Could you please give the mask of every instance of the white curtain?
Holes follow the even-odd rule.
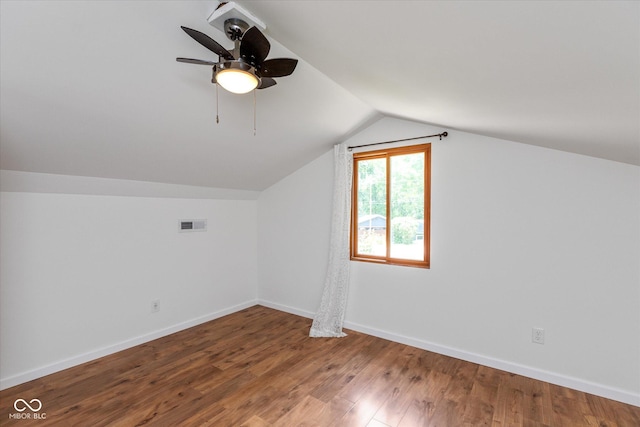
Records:
[[[310,332],[310,337],[343,337],[347,335],[342,330],[346,306],[350,273],[349,260],[349,236],[351,208],[351,197],[353,158],[345,143],[334,146],[334,177],[333,210],[331,230],[329,260],[322,298],[319,308],[314,318]]]

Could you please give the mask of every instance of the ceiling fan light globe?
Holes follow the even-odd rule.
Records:
[[[247,93],[255,89],[259,83],[258,78],[250,72],[239,69],[232,68],[230,69],[223,69],[217,72],[215,78],[218,84],[220,84],[223,88],[232,93],[241,94]]]

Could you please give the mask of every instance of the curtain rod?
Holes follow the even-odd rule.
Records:
[[[400,142],[408,141],[427,138],[435,137],[439,137],[440,141],[444,137],[449,136],[447,131],[437,134],[416,137],[403,139],[394,140],[375,143],[352,146],[346,147],[350,150],[357,148],[386,144]]]

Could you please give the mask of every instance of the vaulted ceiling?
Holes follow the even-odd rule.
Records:
[[[0,1],[0,165],[1,169],[255,190],[264,189],[384,115],[591,156],[640,165],[640,3],[632,1],[573,2],[433,1],[237,1],[267,25],[265,33],[272,43],[271,57],[293,57],[301,59],[294,75],[279,80],[277,86],[255,92],[257,133],[253,132],[254,94],[234,95],[221,90],[218,99],[220,123],[216,123],[216,93],[208,67],[175,62],[177,56],[215,60],[214,55],[188,37],[179,27],[183,25],[200,30],[230,48],[231,43],[205,20],[219,4],[213,1]]]

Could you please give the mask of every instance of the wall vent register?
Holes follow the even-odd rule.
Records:
[[[181,220],[180,223],[179,231],[182,232],[206,231],[207,227],[207,221],[204,219],[200,219],[198,220]]]

